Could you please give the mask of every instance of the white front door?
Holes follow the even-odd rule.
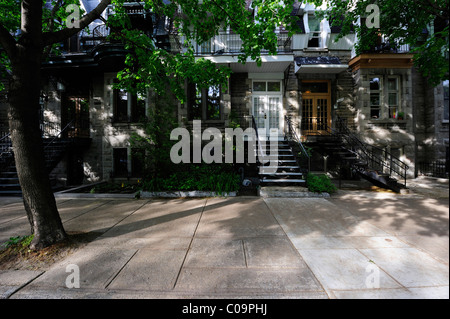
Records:
[[[258,134],[260,139],[266,140],[272,134],[278,134],[279,138],[282,138],[283,129],[282,102],[282,97],[279,95],[254,95],[253,98],[253,113],[258,129]]]

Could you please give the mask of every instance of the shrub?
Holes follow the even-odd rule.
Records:
[[[158,176],[148,179],[143,182],[142,190],[147,191],[187,191],[194,190],[215,192],[219,194],[224,194],[239,190],[240,184],[240,176],[227,166],[223,165],[203,165],[201,166],[191,165],[185,170],[181,170],[173,173],[168,176]]]
[[[313,192],[320,193],[324,192],[331,193],[336,192],[337,188],[333,184],[328,176],[323,174],[319,175],[316,175],[309,173],[307,177],[307,185],[309,190]]]

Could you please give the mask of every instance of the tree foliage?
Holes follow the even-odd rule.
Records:
[[[118,73],[118,86],[132,93],[144,93],[149,88],[153,88],[156,94],[161,94],[170,89],[180,101],[184,101],[184,85],[187,80],[205,87],[212,84],[226,84],[230,71],[217,66],[206,59],[197,59],[194,55],[194,43],[201,43],[210,39],[222,30],[231,29],[241,37],[243,47],[238,60],[244,64],[248,59],[261,63],[260,55],[263,50],[276,55],[277,41],[274,30],[281,25],[292,33],[296,25],[295,18],[291,16],[291,9],[295,0],[255,0],[250,9],[246,0],[144,0],[145,8],[158,16],[171,18],[176,33],[183,38],[183,51],[175,52],[158,47],[154,38],[133,26],[124,6],[125,0],[99,0],[97,7],[88,12],[82,13],[77,26],[68,26],[67,21],[71,16],[69,5],[81,6],[81,0],[0,0],[0,72],[8,77],[9,123],[12,143],[15,148],[14,156],[25,207],[33,235],[32,248],[42,248],[64,239],[66,236],[58,211],[46,170],[38,117],[41,82],[41,66],[43,61],[59,51],[60,44],[89,26],[95,20],[111,5],[114,12],[106,22],[111,31],[111,39],[120,40],[128,51],[125,61],[125,68]]]
[[[449,14],[449,0],[317,0],[308,0],[318,6],[326,4],[328,9],[322,11],[319,15],[332,21],[332,25],[342,27],[339,38],[355,31],[359,37],[356,46],[357,55],[373,47],[377,40],[378,35],[382,34],[387,43],[401,45],[408,44],[415,55],[414,59],[415,64],[428,79],[431,84],[435,85],[444,80],[448,79],[449,62],[448,58],[449,50],[449,28],[448,24]],[[379,27],[369,30],[366,24],[358,24],[358,18],[369,16],[372,11],[367,9],[371,4],[376,4],[380,10]]]

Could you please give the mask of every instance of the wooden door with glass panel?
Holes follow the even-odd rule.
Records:
[[[320,135],[327,134],[331,127],[331,98],[330,81],[302,81],[302,118],[301,125],[302,135]]]

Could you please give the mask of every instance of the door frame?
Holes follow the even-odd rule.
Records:
[[[265,129],[258,127],[258,132],[260,140],[262,137],[260,132],[264,133],[264,137],[269,137],[271,129],[270,128],[270,115],[269,102],[270,98],[279,98],[278,109],[279,118],[278,129],[278,136],[282,138],[284,130],[283,101],[283,81],[279,80],[263,79],[265,80],[254,79],[253,82],[280,82],[280,91],[258,91],[252,90],[252,106],[252,114],[255,118],[257,124],[258,122],[259,116],[256,112],[255,105],[255,98],[264,98],[264,123]]]
[[[331,80],[302,80],[302,83],[327,83],[328,91],[327,93],[318,93],[302,92],[302,106],[301,110],[302,114],[302,122],[300,126],[302,135],[320,135],[327,134],[329,133],[325,130],[318,129],[319,124],[318,105],[317,101],[320,99],[324,99],[327,100],[327,111],[326,109],[327,118],[326,125],[331,128]],[[312,117],[311,115],[312,123],[309,125],[312,125],[312,129],[305,129],[305,125],[304,121],[306,120],[304,112],[304,99],[313,99],[312,112]]]

